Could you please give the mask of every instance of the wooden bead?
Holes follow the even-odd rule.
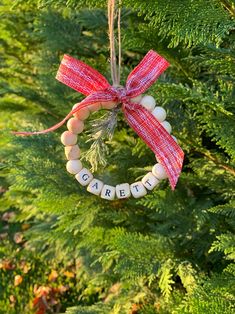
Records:
[[[122,183],[124,184],[120,184],[116,186],[116,194],[119,199],[127,198],[130,197],[131,193],[130,192],[130,185],[127,183]]]
[[[156,106],[152,112],[152,113],[156,119],[160,122],[163,122],[166,118],[166,112],[164,108],[157,106]]]
[[[143,96],[142,100],[141,98],[140,104],[148,110],[151,111],[153,110],[156,104],[156,103],[155,99],[151,96],[145,95],[147,96]]]
[[[80,156],[80,150],[78,146],[79,145],[74,145],[72,146],[65,146],[65,154],[67,159],[70,160],[74,160],[79,158]]]
[[[136,182],[130,185],[130,189],[132,194],[134,198],[139,198],[145,196],[147,193],[147,191],[144,186],[142,182],[141,181],[137,181],[139,182]]]
[[[89,117],[90,112],[88,108],[86,107],[79,110],[79,111],[74,114],[74,118],[75,117],[80,120],[84,121],[85,120]],[[73,110],[77,105],[77,104],[73,106]]]
[[[171,134],[172,128],[169,122],[168,121],[164,121],[161,123],[162,125],[170,135],[170,132]]]
[[[98,103],[99,102],[88,105],[88,108],[90,112],[95,112],[101,109],[101,103],[100,102]]]
[[[108,185],[104,185],[101,192],[101,198],[109,200],[114,200],[115,196],[115,187]]]
[[[106,102],[102,102],[101,105],[102,109],[112,109],[117,106],[117,103],[112,101],[108,101]]]
[[[75,177],[79,183],[83,186],[86,186],[87,185],[92,181],[93,177],[92,173],[88,170],[88,169],[84,168],[78,173],[77,173]]]
[[[77,135],[72,133],[71,131],[66,131],[62,133],[61,137],[61,141],[63,145],[68,146],[75,145],[77,142]]]
[[[80,120],[76,118],[72,118],[68,120],[67,125],[68,130],[75,134],[78,134],[82,132],[84,128],[84,124],[83,121]]]
[[[76,174],[80,172],[82,168],[82,164],[80,160],[69,160],[66,165],[66,168],[68,172],[72,174]]]
[[[135,97],[130,99],[130,102],[133,103],[140,103],[142,98],[142,95],[137,96]]]
[[[91,193],[96,195],[100,195],[102,189],[104,185],[105,184],[101,181],[97,179],[93,179],[89,184],[87,188],[87,191]]]
[[[159,163],[158,163],[154,165],[152,169],[152,172],[155,177],[160,180],[165,179],[168,177],[166,172],[163,166]]]
[[[147,173],[142,179],[142,182],[145,187],[149,190],[153,190],[153,188],[157,186],[159,182],[159,180],[151,173],[153,172],[151,172]]]

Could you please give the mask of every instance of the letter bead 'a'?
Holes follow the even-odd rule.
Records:
[[[105,184],[101,181],[97,179],[93,179],[89,184],[87,188],[87,191],[91,193],[96,195],[100,195],[102,189],[104,185]]]

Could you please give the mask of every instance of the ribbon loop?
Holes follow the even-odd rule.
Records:
[[[126,88],[128,96],[133,97],[137,96],[145,92],[157,79],[166,69],[170,64],[162,57],[154,51],[150,50],[145,56],[142,60],[129,75],[127,79]]]
[[[62,83],[87,96],[97,91],[107,89],[110,85],[104,76],[94,69],[83,62],[72,57],[68,55],[64,55],[62,60],[58,71],[56,77],[56,79]]]

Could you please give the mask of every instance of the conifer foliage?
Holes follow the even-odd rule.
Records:
[[[41,136],[17,137],[11,135],[9,130],[37,130],[49,127],[61,119],[82,96],[54,80],[62,55],[66,53],[82,60],[94,67],[110,80],[106,8],[106,1],[58,0],[19,1],[1,0],[1,11],[0,40],[1,132],[1,215],[14,210],[14,223],[27,223],[30,227],[23,232],[28,244],[20,249],[32,255],[36,252],[48,263],[68,263],[75,260],[80,260],[79,273],[86,277],[83,292],[61,310],[69,314],[142,313],[146,314],[159,313],[209,313],[222,314],[235,312],[235,240],[234,200],[235,182],[235,131],[234,127],[235,37],[235,6],[232,0],[185,1],[153,0],[122,0],[122,17],[123,83],[129,73],[149,49],[154,49],[170,62],[171,66],[147,93],[154,96],[158,104],[166,109],[173,131],[186,155],[183,172],[175,192],[171,191],[168,183],[164,181],[150,194],[139,200],[131,199],[108,202],[91,195],[78,185],[73,177],[66,173],[63,147],[59,139],[64,127],[51,134]],[[149,170],[155,162],[153,154],[128,126],[120,114],[113,140],[109,143],[108,166],[97,171],[96,176],[108,183],[133,182]],[[83,153],[90,147],[85,133],[78,138]],[[8,245],[8,240],[0,238],[0,260],[6,259],[4,247]],[[95,291],[95,298],[87,298],[86,288]],[[0,296],[5,285],[1,282]],[[0,224],[0,235],[5,232]],[[19,313],[11,307],[11,313]]]

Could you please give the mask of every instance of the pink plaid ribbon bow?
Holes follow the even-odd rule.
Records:
[[[63,125],[67,119],[80,110],[85,107],[100,102],[108,102],[113,101],[118,103],[122,103],[122,109],[128,123],[131,127],[138,135],[149,147],[155,154],[158,160],[163,166],[168,176],[172,190],[174,189],[178,180],[182,167],[184,157],[184,153],[180,147],[171,136],[153,115],[140,104],[130,102],[130,99],[135,97],[145,92],[165,70],[170,65],[165,59],[152,50],[150,50],[135,69],[129,74],[125,87],[117,87],[111,86],[104,76],[94,69],[81,61],[64,54],[63,58],[57,74],[56,79],[87,97],[76,106],[62,121],[50,128],[39,132],[15,132],[21,135],[42,134],[53,131]]]

